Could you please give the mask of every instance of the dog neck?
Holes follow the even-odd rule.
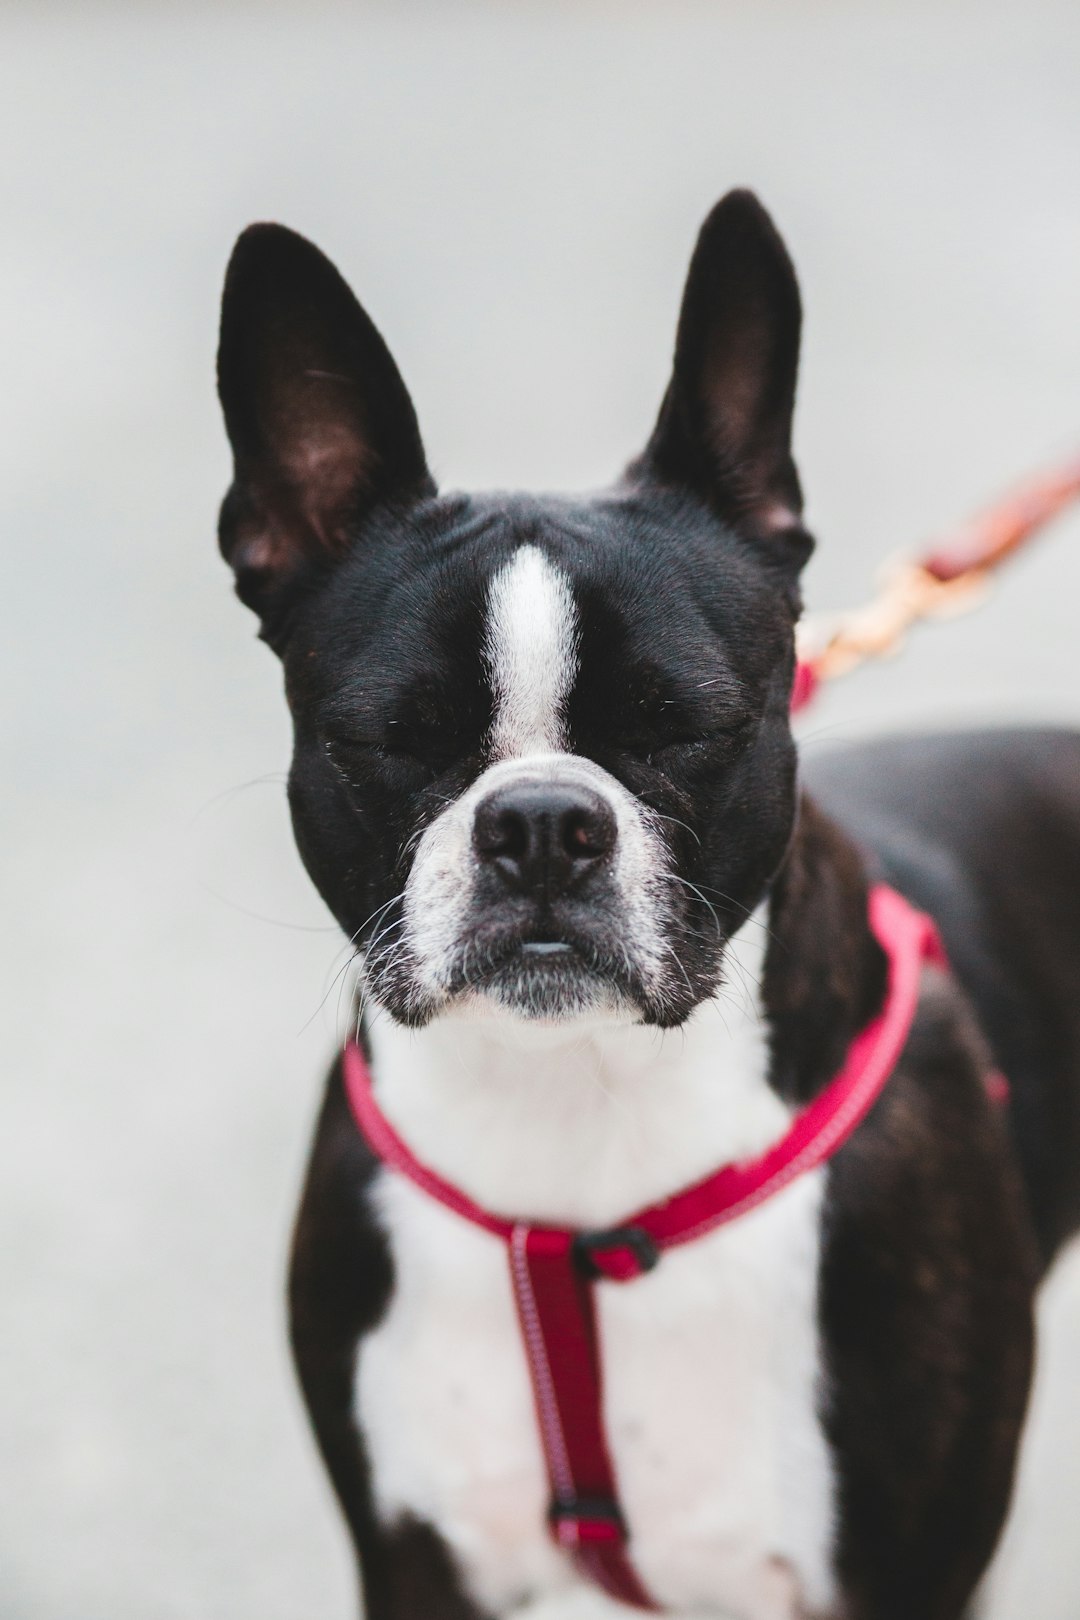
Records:
[[[612,1015],[554,1027],[469,1008],[414,1032],[378,1014],[367,1023],[374,1082],[381,1109],[420,1159],[481,1205],[510,1218],[579,1226],[607,1226],[708,1173],[719,1165],[759,1154],[783,1135],[798,1104],[832,1078],[856,1029],[871,1015],[883,989],[866,920],[866,884],[858,858],[822,816],[805,805],[791,852],[769,898],[727,944],[722,987],[677,1029],[662,1031]]]

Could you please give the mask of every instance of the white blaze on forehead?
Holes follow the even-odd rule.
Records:
[[[493,578],[489,594],[485,649],[494,695],[492,746],[495,759],[542,751],[558,751],[564,746],[563,713],[577,670],[577,616],[569,578],[537,548],[526,544]]]

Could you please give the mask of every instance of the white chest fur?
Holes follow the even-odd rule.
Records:
[[[741,1220],[666,1256],[655,1271],[628,1284],[598,1285],[607,1430],[636,1566],[649,1587],[675,1615],[781,1620],[826,1609],[831,1591],[832,1471],[817,1415],[820,1374],[815,1310],[822,1178],[815,1172]],[[684,1030],[665,1036],[641,1029],[541,1032],[506,1028],[494,1036],[489,1022],[438,1025],[416,1037],[388,1024],[374,1030],[374,1070],[382,1106],[419,1155],[485,1205],[508,1215],[571,1224],[609,1225],[725,1161],[759,1151],[783,1132],[788,1113],[764,1083],[765,1042],[752,997],[703,1008]],[[450,1545],[477,1600],[496,1615],[556,1620],[626,1612],[581,1583],[544,1533],[547,1487],[503,1243],[437,1205],[408,1183],[384,1171],[376,1193],[395,1259],[395,1290],[386,1316],[360,1348],[356,1403],[371,1462],[377,1508],[388,1522],[406,1512],[432,1523]],[[742,965],[754,972],[752,935]]]

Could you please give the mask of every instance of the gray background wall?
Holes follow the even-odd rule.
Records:
[[[7,2],[0,9],[0,467],[4,801],[2,969],[5,1067],[0,1153],[0,1614],[13,1620],[342,1620],[351,1611],[349,1562],[289,1379],[280,1298],[287,1234],[322,1068],[341,1023],[339,943],[293,855],[282,794],[288,735],[277,670],[230,591],[212,536],[228,462],[211,389],[216,302],[231,238],[250,218],[280,218],[316,238],[352,279],[393,346],[418,403],[434,466],[447,483],[576,486],[602,481],[642,442],[663,384],[681,278],[699,218],[731,183],[758,187],[792,243],[809,311],[798,442],[820,550],[808,580],[812,608],[857,601],[882,558],[972,508],[1018,472],[1076,446],[1080,435],[1080,13],[1074,0],[931,4],[918,0],[568,3],[36,5]],[[808,749],[887,724],[1079,715],[1080,519],[1075,515],[1020,564],[980,616],[921,636],[905,658],[831,693],[803,726]],[[1073,1620],[1080,1611],[1080,1396],[1080,1261],[1057,1277],[1046,1314],[1039,1396],[996,1619]]]

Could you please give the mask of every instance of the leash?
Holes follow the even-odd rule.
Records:
[[[749,1212],[802,1175],[826,1162],[849,1138],[880,1095],[899,1060],[915,1014],[923,965],[947,966],[934,923],[891,888],[877,884],[869,895],[869,922],[888,959],[888,983],[883,1008],[853,1040],[840,1073],[792,1121],[785,1135],[757,1159],[724,1165],[709,1176],[605,1230],[589,1231],[532,1224],[487,1211],[418,1160],[378,1107],[365,1057],[356,1042],[347,1043],[342,1061],[345,1090],[357,1126],[380,1161],[448,1209],[504,1242],[551,1492],[549,1531],[585,1577],[628,1606],[657,1613],[659,1608],[633,1567],[602,1412],[602,1367],[594,1294],[598,1282],[627,1284],[654,1268],[667,1250],[692,1241]]]
[[[888,566],[880,592],[867,604],[835,620],[831,629],[823,633],[800,626],[799,660],[791,702],[793,713],[809,704],[821,682],[849,672],[867,660],[887,657],[899,649],[910,630],[923,619],[953,616],[967,611],[984,601],[992,574],[1080,495],[1080,460],[1079,456],[1066,464],[1033,476],[988,509],[938,540],[920,560],[905,559]]]

